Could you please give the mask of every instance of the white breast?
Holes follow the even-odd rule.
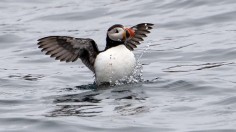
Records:
[[[129,50],[123,45],[119,45],[119,46],[114,47],[107,50],[106,51],[99,54],[98,55],[95,61],[94,67],[95,67],[96,82],[99,86],[102,82],[109,82],[113,84],[115,83],[115,81],[123,78],[132,74],[133,71],[136,64],[136,61],[133,53]]]

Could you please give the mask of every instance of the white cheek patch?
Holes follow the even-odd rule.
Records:
[[[115,41],[122,41],[123,37],[124,31],[123,29],[118,31],[120,32],[118,33],[108,33],[109,38]]]

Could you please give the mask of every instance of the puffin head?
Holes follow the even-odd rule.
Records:
[[[124,44],[124,42],[130,39],[135,36],[135,31],[132,29],[119,24],[116,24],[112,26],[108,29],[107,34],[107,42],[108,48],[111,47],[116,46],[120,44]]]

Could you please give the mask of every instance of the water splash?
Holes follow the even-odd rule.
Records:
[[[125,77],[121,79],[116,81],[115,84],[116,85],[132,84],[142,82],[144,82],[144,79],[142,78],[143,68],[141,62],[140,64],[140,60],[144,54],[148,50],[150,46],[149,41],[147,45],[145,48],[141,53],[139,57],[137,59],[136,65],[133,71],[132,75],[128,76]]]
[[[143,82],[142,74],[143,70],[142,64],[139,62],[138,61],[132,73],[133,74],[129,76],[125,76],[125,77],[121,79],[116,81],[114,85],[114,86],[128,84],[133,84],[141,82]]]
[[[146,43],[148,43],[145,48],[141,53],[137,60],[138,63],[144,54],[145,52],[146,54],[147,49],[148,51],[150,46],[150,42],[150,41]]]

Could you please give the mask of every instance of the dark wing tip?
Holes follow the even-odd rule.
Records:
[[[135,32],[135,36],[129,40],[127,41],[126,45],[129,45],[125,47],[129,48],[128,49],[132,50],[138,46],[135,45],[139,45],[141,41],[145,41],[144,40],[143,38],[147,37],[147,34],[149,34],[151,29],[153,29],[154,24],[150,23],[142,23],[138,24],[132,27],[132,28]]]
[[[125,46],[131,51],[135,50],[132,48],[132,47],[128,42]]]
[[[39,39],[38,40],[38,47],[43,50],[41,50],[42,52],[45,51],[46,53],[44,54],[49,55],[50,55],[50,57],[54,58],[57,60],[68,62],[73,62],[80,58],[85,65],[92,71],[94,72],[94,66],[93,68],[94,62],[96,57],[99,52],[97,45],[94,40],[90,39],[79,38],[75,38],[67,36],[49,36]]]
[[[150,23],[145,23],[149,26],[154,26],[154,24]]]
[[[60,36],[46,36],[48,37],[44,37],[37,40],[37,41],[41,42],[49,39],[55,39]]]
[[[136,26],[142,26],[142,25],[150,27],[154,26],[154,24],[150,23],[141,23]]]
[[[50,55],[50,57],[55,58],[57,60],[68,62],[73,62],[78,59],[77,55],[72,51],[74,51],[73,46],[71,43],[66,40],[67,39],[71,38],[70,37],[56,36],[49,36],[47,37],[46,37],[38,39],[38,48],[40,48],[42,53],[43,52],[46,51],[45,55]]]
[[[153,29],[154,24],[148,23],[142,23],[140,24],[139,24],[133,27],[134,28],[136,28],[138,32],[139,31],[143,31],[149,33],[151,32],[149,30]]]

